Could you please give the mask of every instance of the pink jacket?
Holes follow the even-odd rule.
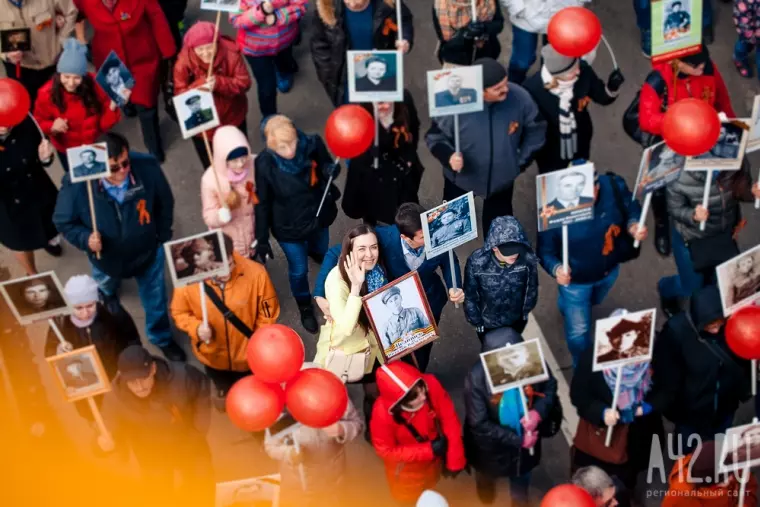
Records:
[[[222,223],[219,217],[219,210],[224,202],[225,198],[231,190],[231,184],[227,176],[226,158],[233,149],[243,146],[250,150],[250,146],[244,134],[234,126],[224,126],[217,129],[213,138],[213,157],[212,166],[205,171],[201,180],[201,196],[204,222],[211,229],[220,228],[233,239],[235,249],[240,255],[249,258],[253,252],[251,245],[254,240],[254,202],[255,198],[254,175],[254,162],[252,157],[249,163],[249,176],[243,181],[232,186],[240,197],[241,206],[231,211],[232,220],[226,224]],[[214,170],[218,178],[219,189],[217,187],[217,180],[214,176]]]

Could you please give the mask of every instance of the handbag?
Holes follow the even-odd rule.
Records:
[[[641,131],[639,114],[640,94],[640,89],[631,103],[625,111],[623,115],[623,128],[627,135],[636,142],[646,148],[660,141],[660,137]],[[657,93],[659,97],[666,97],[667,89],[667,85],[659,71],[654,70],[649,73],[644,84],[649,84]],[[664,114],[667,108],[667,98],[665,98],[661,109]]]
[[[698,272],[712,269],[736,256],[740,253],[737,245],[733,237],[733,229],[729,229],[713,236],[695,239],[688,241],[686,245],[689,250],[694,270]]]
[[[618,424],[613,427],[611,442],[609,447],[605,446],[607,427],[598,427],[581,417],[573,442],[573,446],[578,450],[588,455],[607,463],[614,464],[622,464],[628,462],[628,454],[627,449],[629,429],[629,425],[625,424]]]
[[[350,383],[362,380],[371,358],[371,349],[369,346],[365,351],[352,354],[347,354],[340,350],[332,348],[332,327],[331,325],[329,348],[325,360],[324,368],[339,377],[343,383]]]
[[[623,198],[617,186],[616,181],[620,177],[614,173],[608,171],[607,176],[609,176],[615,202],[618,209],[623,219],[623,223],[620,234],[614,240],[614,248],[618,253],[619,262],[622,263],[637,259],[640,255],[641,249],[634,247],[634,238],[628,232],[626,224],[629,222],[627,209],[623,203]]]
[[[562,405],[558,396],[556,396],[554,403],[550,408],[546,418],[540,422],[538,427],[539,435],[543,438],[550,438],[557,434],[560,430],[564,415]]]

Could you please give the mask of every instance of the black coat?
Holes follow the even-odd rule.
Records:
[[[418,203],[418,192],[424,170],[417,153],[420,123],[415,105],[410,92],[404,91],[404,103],[407,113],[407,122],[402,122],[397,114],[392,125],[386,130],[378,121],[379,135],[378,168],[374,167],[375,150],[374,145],[362,154],[352,160],[347,172],[346,181],[342,203],[342,209],[350,218],[361,219],[369,223],[383,222],[392,225],[399,205],[408,202]]]
[[[44,168],[52,163],[43,164],[38,157],[38,147],[42,139],[32,120],[28,117],[12,129],[6,138],[0,141],[0,243],[13,251],[31,251],[42,248],[57,234],[52,218],[58,192],[54,184]]]
[[[580,66],[580,74],[573,88],[574,96],[571,105],[577,124],[577,150],[573,159],[590,159],[590,147],[593,134],[593,127],[588,108],[589,101],[602,105],[608,105],[614,102],[617,96],[607,94],[606,85],[596,74],[592,67],[582,60]],[[559,98],[546,89],[540,71],[521,84],[530,93],[547,123],[545,145],[537,152],[535,157],[541,174],[567,167],[572,160],[563,160],[560,155]]]
[[[343,102],[347,76],[346,53],[351,47],[345,23],[343,0],[317,0],[317,14],[313,18],[313,32],[310,43],[312,57],[318,77],[334,106],[340,106]],[[395,44],[398,38],[396,23],[396,12],[394,0],[372,0],[373,10],[373,37],[375,50],[395,50]],[[409,42],[411,50],[414,39],[413,17],[407,6],[402,1],[402,23],[403,39]]]
[[[500,396],[491,394],[482,363],[478,361],[465,379],[465,395],[466,413],[464,427],[464,441],[467,460],[478,472],[494,477],[510,477],[522,475],[529,472],[540,463],[541,453],[541,439],[539,438],[534,448],[534,454],[532,457],[527,449],[521,448],[522,440],[513,430],[500,424],[498,413]],[[557,390],[557,383],[550,371],[550,377],[547,381],[532,385],[534,392],[544,395],[535,397],[533,405],[528,409],[535,409],[544,421],[555,401]],[[522,341],[520,335],[510,328],[499,328],[486,334],[483,345],[483,352],[505,347],[508,343],[514,344]]]
[[[483,47],[473,48],[474,40],[465,38],[463,29],[457,30],[451,39],[444,41],[438,17],[434,7],[432,8],[433,26],[439,41],[438,58],[441,63],[450,63],[460,65],[470,65],[478,58],[488,57],[498,59],[501,49],[498,36],[504,29],[504,19],[499,1],[495,1],[496,10],[493,18],[489,21],[483,21],[486,37],[483,41]]]

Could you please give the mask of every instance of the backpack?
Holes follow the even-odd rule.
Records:
[[[642,131],[640,127],[639,114],[640,95],[641,91],[639,90],[631,103],[623,114],[623,128],[627,135],[636,142],[646,148],[660,141],[660,137]],[[667,109],[667,84],[661,73],[657,69],[650,72],[645,80],[645,84],[649,84],[656,92],[659,97],[663,98],[662,110],[663,114]]]

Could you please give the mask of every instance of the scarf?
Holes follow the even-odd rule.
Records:
[[[234,184],[239,183],[247,179],[250,174],[250,167],[246,166],[245,171],[238,173],[232,170],[227,169],[227,178],[229,182]]]
[[[388,283],[388,281],[381,267],[377,263],[374,268],[370,271],[366,273],[365,278],[367,284],[368,292],[371,293],[379,289]]]
[[[513,430],[522,439],[523,428],[520,421],[524,414],[519,390],[523,387],[515,387],[504,392],[499,402],[498,411],[499,422],[502,426],[506,426]]]
[[[97,316],[97,310],[91,319],[87,320],[81,320],[74,316],[75,315],[70,315],[70,320],[76,327],[81,329],[89,327],[94,321]]]
[[[403,239],[401,241],[403,253],[408,266],[412,271],[416,271],[425,261],[425,249],[424,245],[415,249],[411,248]]]
[[[394,122],[394,110],[395,108],[393,103],[391,103],[391,107],[389,111],[385,114],[378,113],[377,118],[378,122],[387,130],[389,129]]]
[[[571,105],[574,94],[574,88],[577,78],[573,80],[569,81],[556,80],[544,66],[541,67],[541,77],[546,86],[556,81],[557,85],[547,90],[559,98],[559,119],[560,141],[560,155],[563,160],[573,160],[577,149],[577,123]]]
[[[622,422],[629,423],[633,421],[635,409],[642,404],[646,395],[651,390],[651,370],[649,361],[641,363],[631,364],[622,367],[622,377],[621,381],[617,407],[621,414]],[[603,370],[603,376],[608,386],[613,393],[616,385],[617,375],[617,368]]]
[[[465,27],[471,22],[471,15],[472,9],[470,0],[434,0],[434,9],[437,16],[442,35],[444,41],[448,41],[454,36],[456,31]],[[496,12],[496,0],[476,0],[477,6],[477,20],[482,21],[488,21],[492,20]]]
[[[292,159],[286,159],[278,155],[274,150],[267,149],[273,156],[279,169],[288,174],[296,175],[300,173],[311,166],[311,160],[309,157],[316,145],[316,136],[309,136],[298,130],[298,137],[296,153]]]

